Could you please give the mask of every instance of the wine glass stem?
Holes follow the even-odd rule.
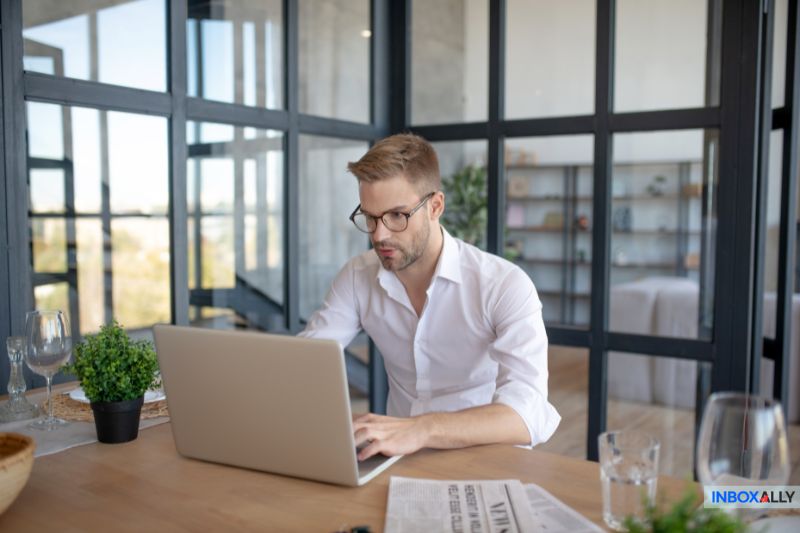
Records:
[[[48,421],[53,419],[53,410],[52,393],[51,395],[52,389],[52,376],[46,376],[47,390],[47,394],[48,412],[47,419]]]

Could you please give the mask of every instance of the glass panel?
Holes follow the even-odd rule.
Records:
[[[548,368],[549,374],[548,385],[549,393],[548,400],[556,409],[562,418],[557,430],[547,442],[537,445],[535,449],[582,459],[586,459],[588,386],[589,349],[550,345],[548,352]]]
[[[486,163],[487,141],[454,141],[432,143],[438,155],[443,190],[446,196],[445,209],[441,222],[451,235],[484,249],[486,245],[487,215],[488,200]]]
[[[526,118],[588,114],[594,113],[595,56],[595,0],[573,0],[569,2],[553,2],[549,0],[509,0],[507,4],[506,61],[506,85],[505,102],[507,118]]]
[[[787,45],[788,15],[788,0],[775,0],[774,7],[774,18],[775,24],[773,38],[773,52],[771,100],[772,108],[779,108],[784,106],[785,102],[784,96],[785,90],[786,61]]]
[[[65,136],[70,137],[70,132],[65,130],[64,114],[66,109],[58,105],[30,102],[26,102],[26,108],[28,123],[28,156],[32,158],[39,158],[53,160],[63,160],[65,156]],[[47,128],[30,127],[37,124],[47,124]]]
[[[82,334],[90,333],[98,331],[100,325],[104,323],[104,304],[105,298],[104,289],[103,244],[102,222],[96,219],[80,219],[76,221],[77,241],[78,283],[80,313],[80,330]]]
[[[775,338],[778,305],[777,299],[779,267],[781,206],[782,196],[781,186],[782,176],[783,130],[773,130],[770,135],[767,183],[767,203],[765,215],[765,238],[763,284],[763,299],[755,303],[762,305],[763,336],[771,339]],[[759,393],[769,397],[773,396],[774,361],[765,357],[762,362]],[[797,408],[798,402],[790,402],[786,409],[790,419],[800,416]],[[768,349],[765,345],[764,355],[768,355]],[[795,328],[794,321],[790,318],[790,324]],[[791,335],[797,335],[798,331],[794,330]],[[796,311],[791,311],[793,316]]]
[[[370,2],[366,0],[329,0],[325,2],[314,0],[299,0],[299,110],[303,113],[364,123],[369,122],[371,106],[370,91],[370,41],[372,33],[370,21]]]
[[[224,0],[210,5],[206,2],[188,1],[187,42],[187,70],[189,95],[218,101],[270,108],[280,108],[283,104],[283,16],[281,0]]]
[[[115,218],[111,224],[113,288],[113,315],[124,327],[133,329],[147,327],[155,323],[170,321],[170,282],[169,271],[170,259],[169,224],[165,217],[152,219],[132,218]]]
[[[609,352],[608,363],[608,377],[607,430],[635,429],[645,432],[660,441],[660,453],[659,470],[660,474],[686,479],[693,476],[696,384],[700,364],[710,373],[710,365],[693,361],[662,357],[657,357],[616,352]]]
[[[51,212],[49,213],[64,212],[65,208],[64,187],[64,171],[59,169],[45,169],[29,168],[30,208],[32,212],[43,213]]]
[[[660,336],[710,339],[713,303],[713,270],[715,242],[715,190],[718,179],[716,162],[717,130],[682,131],[618,134],[613,137],[614,161],[612,182],[609,328],[613,331]]]
[[[205,327],[248,327],[278,331],[283,328],[283,171],[283,134],[275,131],[250,128],[250,135],[245,135],[245,128],[224,125],[190,122],[188,126],[189,138],[203,141],[189,144],[187,167],[189,281],[192,324]]]
[[[109,112],[107,120],[108,141],[100,146],[101,159],[108,158],[111,210],[115,213],[128,213],[167,214],[169,197],[167,121],[162,118],[125,113]],[[100,111],[101,122],[105,112]]]
[[[488,2],[484,0],[440,0],[433,2],[416,0],[412,6],[411,35],[411,118],[413,124],[455,123],[487,120],[488,86]]]
[[[618,0],[616,6],[616,30],[614,96],[614,108],[615,112],[698,107],[719,105],[719,68],[714,68],[719,62],[718,52],[721,40],[721,23],[715,24],[718,19],[709,20],[709,4],[721,13],[721,1],[674,0]],[[709,60],[708,50],[712,50],[716,55]]]
[[[23,4],[24,69],[49,74],[158,91],[166,91],[166,8],[164,0],[144,0],[104,2],[87,2],[79,0],[63,0],[59,2],[48,0],[26,0]]]
[[[63,218],[49,218],[31,218],[31,227],[33,250],[33,266],[34,272],[54,273],[67,271],[66,230],[66,224]]]
[[[170,321],[168,194],[168,158],[167,119],[157,117],[36,103],[27,103],[31,205],[35,209],[61,207],[55,211],[65,212],[66,191],[74,190],[74,202],[82,216],[78,218],[64,216],[30,217],[34,272],[67,273],[69,285],[64,305],[73,315],[74,334],[96,332],[101,325],[115,317],[128,328],[145,328],[157,321]],[[49,283],[48,278],[34,277],[35,284]],[[123,218],[124,211],[138,215]],[[103,213],[103,204],[110,207]]]
[[[519,265],[533,280],[543,304],[543,313],[546,323],[587,327],[589,322],[591,286],[593,159],[593,137],[589,135],[510,139],[506,141],[505,155],[506,171],[506,239],[505,256]]]
[[[64,312],[71,325],[72,319],[69,311],[68,298],[69,286],[67,282],[62,283],[56,283],[38,286],[34,288],[34,301],[36,309],[61,310]]]
[[[301,135],[299,144],[300,158],[299,177],[300,219],[299,236],[300,316],[305,319],[321,304],[336,274],[350,258],[365,251],[368,244],[368,237],[362,233],[348,220],[348,216],[359,203],[357,180],[345,171],[348,162],[360,159],[368,149],[368,143],[307,135]]]

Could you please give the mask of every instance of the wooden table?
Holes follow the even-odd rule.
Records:
[[[347,488],[191,460],[177,455],[172,438],[171,426],[167,423],[142,431],[135,442],[117,445],[90,444],[36,459],[30,480],[15,502],[0,518],[0,531],[6,533],[60,531],[134,531],[138,532],[201,531],[278,531],[333,532],[342,526],[369,525],[374,533],[383,529],[389,479],[391,475],[439,479],[517,479],[538,484],[596,523],[602,525],[601,496],[598,465],[592,462],[508,446],[496,445],[449,451],[426,450],[404,458],[363,488]],[[659,481],[659,495],[675,501],[685,489],[685,481],[663,477]]]

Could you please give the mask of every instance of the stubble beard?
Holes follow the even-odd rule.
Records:
[[[407,247],[397,242],[387,239],[377,242],[373,242],[373,247],[383,266],[386,270],[393,271],[401,271],[409,267],[423,255],[428,245],[430,234],[430,223],[426,220],[425,225]],[[395,256],[391,257],[383,257],[377,250],[382,247],[389,247],[395,249]]]

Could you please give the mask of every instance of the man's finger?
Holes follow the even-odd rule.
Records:
[[[360,451],[358,455],[358,460],[361,461],[368,459],[373,456],[381,452],[384,442],[377,440],[373,440],[370,444]]]

